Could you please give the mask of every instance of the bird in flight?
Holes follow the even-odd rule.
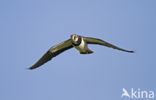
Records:
[[[71,35],[70,39],[67,40],[50,48],[35,64],[28,69],[34,69],[39,67],[50,60],[54,57],[55,57],[61,53],[67,50],[72,48],[73,47],[77,49],[80,53],[81,54],[91,54],[94,52],[88,48],[88,44],[96,44],[109,47],[115,49],[126,52],[131,53],[135,52],[133,51],[131,51],[120,48],[103,40],[95,38],[90,37],[86,37],[78,35],[72,34],[74,35]]]

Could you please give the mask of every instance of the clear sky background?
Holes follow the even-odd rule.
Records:
[[[132,88],[144,90],[152,90],[156,92],[156,47],[156,0],[0,0],[0,69],[0,100],[124,100],[127,98],[121,98],[122,88],[129,90]],[[27,69],[37,61],[50,47],[68,39],[69,39],[71,34],[78,34],[84,36],[94,37],[99,38],[123,48],[136,51],[136,53],[132,54],[96,45],[88,45],[95,52],[91,55],[80,55],[76,49],[71,49],[63,53],[37,69],[33,70],[29,70]]]

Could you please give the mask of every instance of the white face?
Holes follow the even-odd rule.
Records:
[[[76,43],[78,40],[78,36],[76,35],[72,35],[72,41],[73,39]]]

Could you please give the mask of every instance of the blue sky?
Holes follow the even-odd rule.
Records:
[[[156,0],[63,0],[0,0],[0,43],[1,47],[0,60],[1,60],[0,67],[1,67],[0,74],[0,100],[56,100],[125,100],[128,98],[121,98],[122,88],[128,89],[132,88],[144,90],[152,90],[156,92],[155,82],[156,61],[155,63],[156,55],[156,45],[155,47],[156,39],[156,9]],[[137,51],[133,54],[123,52],[109,48],[96,45],[88,45],[95,53],[91,55],[80,55],[78,51],[74,49],[68,50],[50,61],[38,69],[32,70],[26,70],[32,65],[52,46],[68,39],[71,34],[78,34],[84,36],[94,37],[99,38],[123,48]]]

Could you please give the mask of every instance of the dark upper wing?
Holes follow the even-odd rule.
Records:
[[[67,50],[73,47],[70,39],[68,40],[67,40],[57,45],[52,47],[38,60],[34,65],[29,68],[30,69],[34,69],[42,65],[53,58],[54,57],[66,50]]]
[[[107,42],[100,39],[93,38],[87,37],[83,37],[85,41],[89,44],[97,44],[102,45],[113,48],[113,49],[117,49],[123,51],[131,53],[135,52],[133,51],[131,51],[120,48]]]

